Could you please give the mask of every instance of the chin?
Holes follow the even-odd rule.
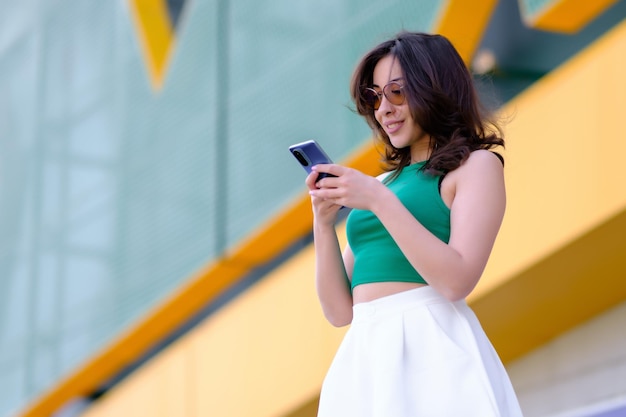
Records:
[[[409,141],[395,139],[390,139],[390,142],[394,148],[399,149],[401,149],[409,147],[410,145]]]

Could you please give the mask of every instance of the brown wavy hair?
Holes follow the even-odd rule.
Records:
[[[366,104],[362,96],[363,88],[372,87],[374,68],[380,60],[388,55],[393,55],[398,61],[404,76],[404,89],[413,119],[431,138],[431,154],[423,170],[435,175],[445,174],[459,167],[474,150],[504,146],[503,134],[495,120],[485,109],[479,101],[472,76],[462,59],[450,41],[443,36],[403,31],[394,38],[378,45],[365,55],[355,69],[350,88],[357,112],[364,117],[376,136],[384,145],[383,164],[387,170],[400,170],[411,163],[410,147],[396,149],[374,117],[374,110]]]

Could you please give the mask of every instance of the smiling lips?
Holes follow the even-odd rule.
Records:
[[[392,134],[399,130],[403,124],[403,122],[401,121],[392,121],[394,122],[386,123],[385,124],[387,134]]]

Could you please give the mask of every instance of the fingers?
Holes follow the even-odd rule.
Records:
[[[313,190],[317,189],[316,181],[319,174],[316,172],[311,172],[306,178],[305,183],[306,185],[309,190]]]
[[[319,164],[312,167],[312,172],[325,173],[330,174],[334,176],[340,176],[344,174],[347,168],[340,165],[334,164]]]
[[[305,182],[309,190],[313,190],[316,189],[321,188],[321,184],[320,183],[321,179],[325,178],[329,175],[333,176],[330,174],[313,171],[307,176]]]
[[[314,215],[317,221],[332,223],[336,222],[336,217],[341,207],[331,200],[317,197],[318,196],[312,195],[314,191],[310,190],[309,192],[311,195],[311,201]]]
[[[339,186],[340,183],[334,179],[346,174],[350,169],[339,165],[331,164],[320,164],[312,167],[312,173],[318,173],[315,184],[317,188],[333,188]]]
[[[333,203],[338,204],[337,200],[341,199],[344,195],[344,191],[334,188],[329,188],[321,187],[319,188],[309,189],[309,193],[311,197],[318,198],[321,200],[335,202]]]

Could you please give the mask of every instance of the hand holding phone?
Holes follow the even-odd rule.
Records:
[[[332,161],[318,143],[314,139],[289,146],[289,150],[305,170],[307,173],[311,173],[311,168],[318,164],[332,164]],[[335,175],[324,173],[320,173],[317,177],[316,182],[326,177],[335,177]]]

